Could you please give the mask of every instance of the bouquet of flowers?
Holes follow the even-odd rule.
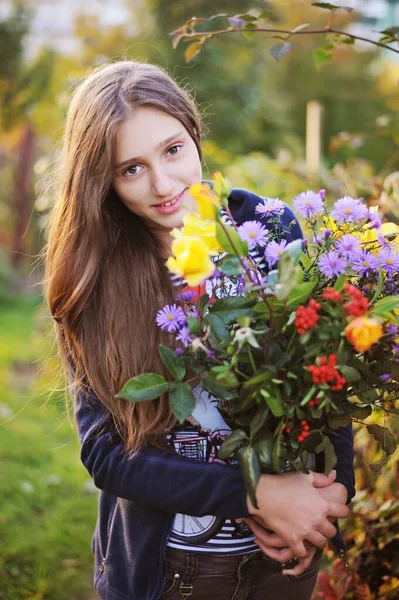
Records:
[[[182,424],[195,408],[195,398],[186,373],[196,372],[206,390],[218,400],[218,408],[232,432],[219,449],[219,458],[239,460],[252,503],[256,506],[255,491],[260,472],[281,472],[287,470],[306,470],[310,454],[324,453],[325,470],[329,473],[336,461],[335,452],[327,433],[352,421],[363,422],[375,409],[393,411],[399,395],[399,227],[390,223],[383,223],[377,207],[368,208],[362,200],[346,196],[337,200],[328,210],[324,191],[300,193],[293,201],[294,212],[304,218],[309,238],[287,242],[290,226],[284,231],[279,224],[285,205],[278,199],[266,198],[255,208],[260,219],[236,225],[228,206],[229,184],[220,174],[215,174],[212,184],[193,185],[190,192],[196,201],[198,212],[185,215],[183,228],[173,231],[172,255],[166,262],[170,272],[181,277],[182,287],[175,304],[160,308],[156,324],[173,336],[171,347],[160,345],[159,352],[171,378],[152,372],[129,379],[117,396],[132,401],[149,401],[167,392],[173,413]],[[383,455],[380,464],[396,449],[395,440],[389,430],[376,424],[366,424],[368,431],[381,444]]]

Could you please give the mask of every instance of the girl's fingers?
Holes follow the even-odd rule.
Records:
[[[314,557],[315,551],[316,553],[316,548],[311,548],[309,552],[310,552],[308,557],[300,559],[298,564],[294,568],[286,570],[284,568],[282,572],[283,575],[298,576],[308,569]]]
[[[314,546],[318,548],[322,549],[326,546],[327,542],[327,540],[326,536],[319,532],[313,532],[307,536],[307,540]],[[305,541],[305,546],[308,547],[308,545]]]
[[[328,538],[334,537],[336,535],[337,531],[336,527],[330,522],[327,520],[320,525],[318,530],[319,534],[320,534],[325,537]],[[310,541],[312,541],[310,538],[309,536]]]
[[[261,540],[263,544],[276,548],[284,547],[287,545],[284,539],[276,534],[271,534],[269,533],[251,517],[244,519],[248,525],[255,535]]]
[[[346,518],[349,514],[349,510],[348,506],[340,502],[336,502],[332,500],[330,500],[329,505],[328,517]]]
[[[265,554],[270,558],[276,560],[281,563],[284,563],[292,559],[294,555],[293,551],[289,548],[284,548],[280,550],[264,545],[259,539],[255,539],[255,541],[264,554]]]

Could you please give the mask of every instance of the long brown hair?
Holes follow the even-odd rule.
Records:
[[[201,121],[195,105],[189,93],[181,88],[158,66],[129,61],[121,61],[98,68],[89,75],[73,94],[67,117],[62,153],[58,170],[59,190],[48,224],[48,242],[45,249],[45,296],[55,323],[58,342],[64,365],[72,374],[74,394],[83,389],[94,393],[109,411],[129,453],[133,453],[146,443],[162,446],[165,434],[176,423],[166,397],[155,401],[132,403],[113,397],[127,379],[143,372],[165,372],[158,353],[158,343],[167,341],[155,323],[156,312],[165,304],[174,301],[173,287],[157,240],[138,217],[125,207],[112,187],[111,181],[115,160],[116,135],[118,126],[135,106],[153,106],[175,117],[183,124],[195,143],[200,156]]]

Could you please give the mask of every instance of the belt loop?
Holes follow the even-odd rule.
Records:
[[[181,595],[183,599],[186,599],[193,594],[193,583],[198,571],[198,559],[199,557],[191,553],[186,553],[186,567],[179,590]]]

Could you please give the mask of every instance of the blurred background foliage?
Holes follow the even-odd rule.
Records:
[[[82,76],[95,65],[123,57],[160,64],[193,93],[204,115],[204,177],[220,168],[236,187],[245,187],[263,195],[279,197],[289,204],[299,191],[325,188],[331,200],[347,193],[364,197],[372,204],[380,204],[387,220],[399,221],[399,60],[371,46],[338,46],[331,61],[316,70],[312,54],[322,43],[319,36],[298,36],[293,51],[277,64],[268,51],[274,42],[258,32],[249,39],[241,33],[222,36],[206,44],[198,56],[187,65],[182,43],[174,51],[170,34],[194,15],[205,18],[218,13],[241,14],[251,10],[274,10],[273,26],[291,28],[307,22],[321,29],[326,23],[326,13],[303,0],[194,0],[129,0],[64,3],[58,0],[0,2],[0,376],[3,393],[0,402],[0,600],[94,600],[90,539],[96,516],[96,493],[79,461],[78,445],[58,368],[51,321],[40,297],[41,268],[38,255],[45,242],[44,222],[53,199],[51,173],[61,140],[64,117],[70,92]],[[364,439],[362,427],[355,432],[357,491],[352,517],[342,524],[349,544],[350,568],[328,551],[314,598],[334,600],[394,599],[399,597],[398,457],[394,455],[379,475],[367,467],[379,457],[379,448]],[[320,169],[310,174],[306,162],[306,106],[316,99],[323,109]],[[336,25],[343,28],[359,24],[361,14],[336,12]],[[397,436],[398,421],[381,414],[381,421],[388,421]],[[112,10],[123,16],[114,20]]]

